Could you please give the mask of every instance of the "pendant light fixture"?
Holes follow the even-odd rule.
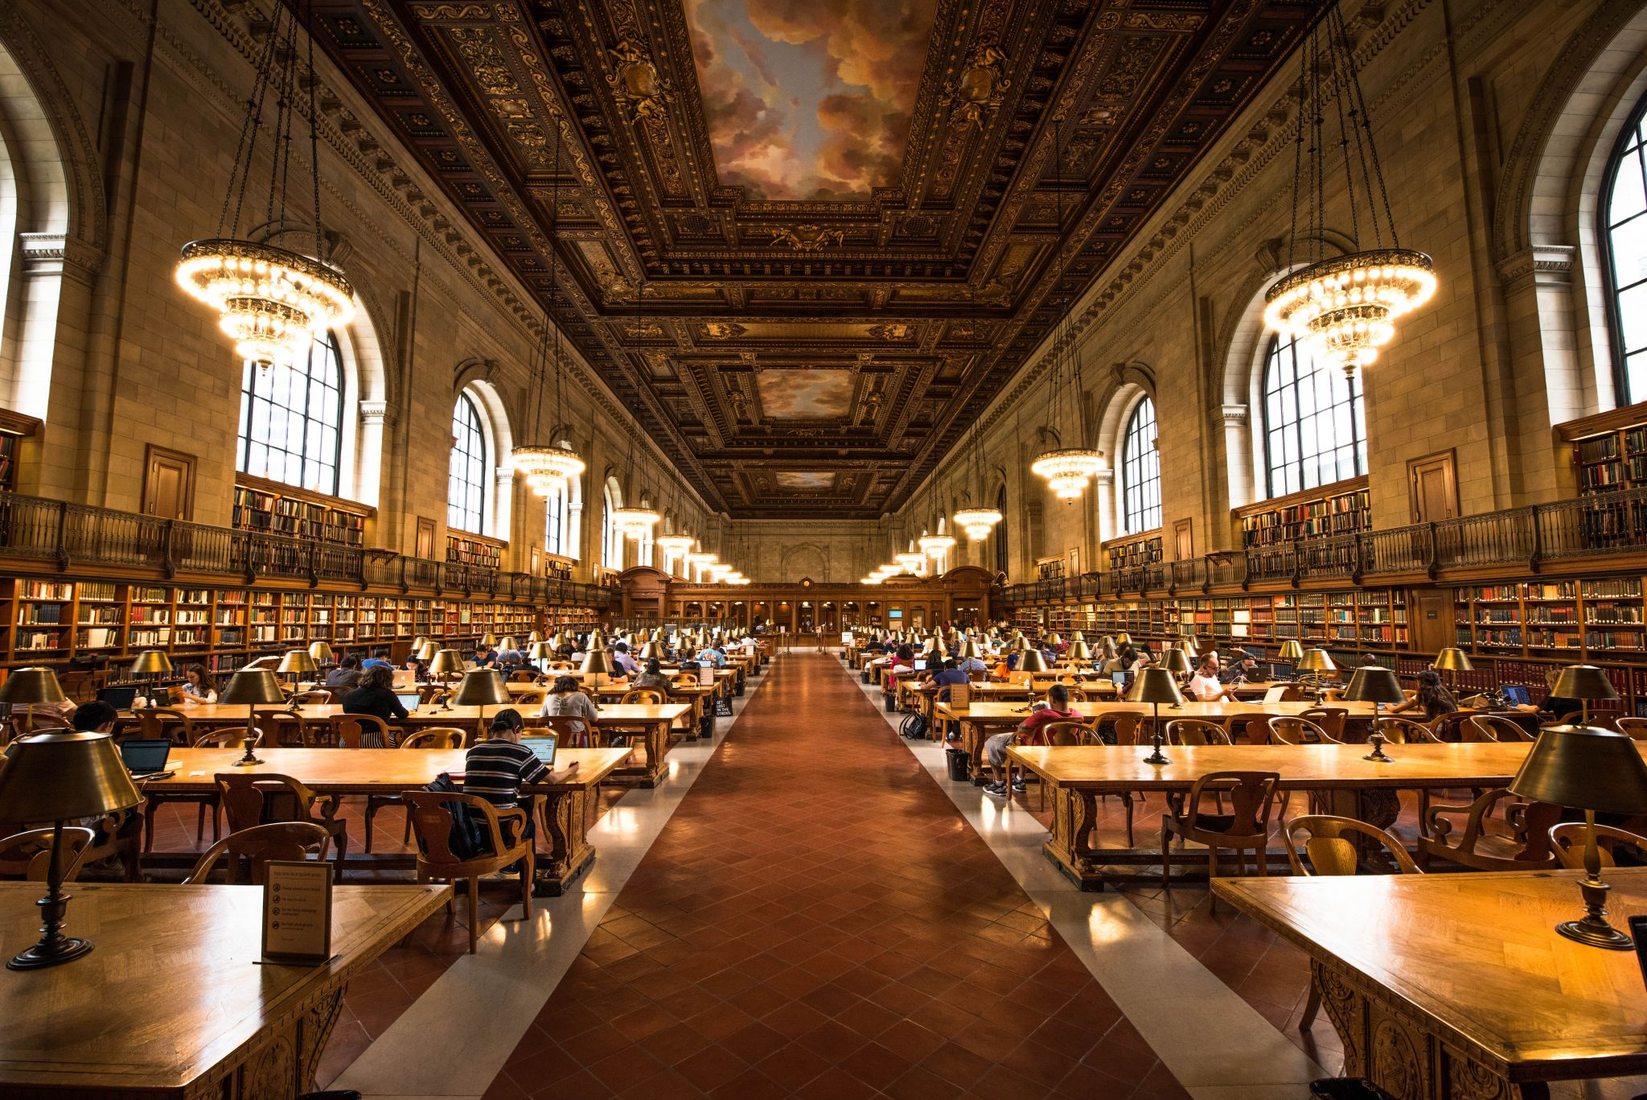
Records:
[[[1305,40],[1300,51],[1299,117],[1295,148],[1291,225],[1287,262],[1290,272],[1266,291],[1265,326],[1306,346],[1318,361],[1337,365],[1348,373],[1375,362],[1379,349],[1394,339],[1397,319],[1429,302],[1438,285],[1430,256],[1400,245],[1349,38],[1339,5],[1335,3]],[[1355,252],[1327,257],[1325,202],[1328,154],[1323,140],[1325,115],[1330,110],[1337,114],[1343,183],[1348,200],[1349,233]],[[1372,247],[1363,249],[1362,233],[1369,227]],[[1307,238],[1306,251],[1300,254],[1300,233]]]
[[[925,556],[931,559],[935,564],[941,561],[956,545],[954,537],[945,533],[943,528],[944,520],[940,515],[937,520],[938,530],[936,534],[929,534],[925,529],[917,543]],[[932,515],[936,502],[936,486],[929,482],[929,502],[928,513]]]
[[[989,537],[995,526],[1003,520],[1002,513],[993,507],[968,505],[958,509],[951,518],[965,533],[971,542],[981,541]],[[973,474],[971,484],[980,491],[984,483],[981,453],[981,427],[975,425],[972,434],[971,446]]]
[[[914,540],[911,540],[907,551],[893,554],[893,559],[902,571],[915,575],[921,573],[924,569],[926,557],[924,553],[916,549]]]
[[[563,423],[561,337],[559,326],[553,323],[552,310],[558,284],[558,249],[556,243],[559,207],[558,202],[561,146],[557,136],[551,191],[549,237],[550,267],[548,290],[549,304],[545,310],[538,357],[534,364],[531,393],[533,434],[529,438],[541,441],[515,446],[509,462],[513,468],[524,475],[529,486],[539,496],[548,497],[558,490],[565,492],[572,479],[582,474],[586,467],[584,462],[565,440],[556,444],[542,437],[541,424],[544,384],[550,358],[550,333],[553,332],[554,396],[554,414],[550,432]]]
[[[691,552],[696,545],[696,539],[679,528],[680,500],[672,485],[671,506],[667,515],[674,517],[668,528],[654,539],[654,545],[664,558],[666,568],[672,559],[683,564],[685,556]]]
[[[213,237],[185,243],[174,275],[184,292],[218,311],[220,329],[234,341],[237,354],[262,369],[306,358],[316,334],[347,324],[355,312],[350,282],[325,262],[318,179],[318,123],[313,35],[308,33],[306,66],[313,231],[313,257],[240,236],[241,217],[253,173],[259,136],[265,132],[265,110],[273,96],[273,124],[267,128],[272,140],[263,222],[276,230],[285,221],[291,155],[301,82],[297,61],[297,13],[280,4],[273,5],[272,23],[258,58],[229,180]]]
[[[1057,283],[1064,289],[1063,311],[1051,350],[1051,372],[1049,382],[1048,423],[1056,426],[1068,395],[1064,390],[1064,373],[1068,370],[1077,408],[1074,436],[1084,437],[1084,421],[1074,344],[1073,322],[1074,296],[1068,289],[1068,244],[1063,207],[1064,186],[1063,171],[1064,149],[1061,139],[1061,120],[1055,119],[1054,155],[1057,159],[1057,215],[1063,266]],[[1031,473],[1044,479],[1059,499],[1071,501],[1080,498],[1089,480],[1103,468],[1103,453],[1089,448],[1061,446],[1041,454],[1031,465]]]
[[[641,493],[639,506],[614,508],[611,514],[612,524],[629,539],[639,541],[650,534],[660,518],[657,512],[651,509],[643,493]],[[636,470],[634,455],[634,437],[631,433],[628,442],[626,467],[633,474]]]

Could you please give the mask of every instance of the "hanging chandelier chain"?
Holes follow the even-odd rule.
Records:
[[[1346,57],[1346,76],[1349,94],[1352,100],[1350,115],[1359,124],[1352,126],[1359,148],[1365,144],[1364,171],[1370,169],[1373,179],[1368,188],[1370,207],[1376,187],[1377,206],[1382,209],[1390,237],[1390,247],[1400,249],[1400,244],[1386,181],[1373,137],[1370,114],[1367,107],[1358,69],[1354,66],[1351,54],[1351,45],[1341,11],[1335,6],[1332,14],[1338,26]],[[1374,221],[1375,233],[1379,231],[1375,215]]]
[[[289,177],[292,140],[291,131],[294,108],[294,82],[296,15],[289,12],[286,24],[285,44],[278,50],[281,64],[276,92],[276,117],[273,137],[270,184],[265,205],[265,223],[273,231],[277,230],[285,214],[286,193]]]
[[[325,263],[323,226],[321,220],[321,206],[319,176],[319,142],[318,138],[319,116],[317,102],[318,81],[314,61],[314,48],[315,28],[313,8],[313,0],[305,0],[305,25],[307,29],[308,98],[310,127],[311,185],[312,217],[315,241],[315,259]]]
[[[230,235],[238,234],[242,206],[254,161],[258,135],[261,130],[262,113],[275,55],[281,7],[276,4],[273,24],[267,35],[261,52],[254,63],[254,83],[248,97],[235,157],[214,236],[222,237],[226,226]],[[233,220],[229,218],[232,204]]]

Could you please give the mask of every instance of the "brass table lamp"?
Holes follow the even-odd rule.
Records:
[[[1589,726],[1589,705],[1591,700],[1615,700],[1619,697],[1610,679],[1603,669],[1593,665],[1580,664],[1563,667],[1550,694],[1559,698],[1577,699],[1581,702],[1582,725]]]
[[[152,701],[155,696],[154,689],[158,687],[161,679],[173,673],[173,666],[167,654],[162,651],[150,649],[138,654],[131,667],[130,674],[134,676],[146,676],[151,678],[149,697]]]
[[[1323,691],[1321,680],[1321,672],[1337,671],[1337,667],[1325,649],[1313,648],[1303,653],[1298,663],[1298,669],[1311,673],[1316,703],[1321,704]]]
[[[495,669],[485,668],[471,670],[466,673],[452,701],[458,706],[476,706],[480,708],[479,715],[481,731],[486,729],[484,707],[488,705],[505,705],[512,701],[499,672]]]
[[[417,656],[423,648],[429,643],[430,639],[424,635],[418,635],[412,639],[410,647],[410,652],[412,656]]]
[[[425,639],[420,647],[414,649],[413,654],[418,660],[426,664],[432,661],[434,657],[439,651],[440,647],[433,640]]]
[[[1092,657],[1090,648],[1086,642],[1077,635],[1065,655],[1070,662],[1090,662]]]
[[[1633,741],[1625,735],[1588,727],[1561,726],[1544,728],[1508,789],[1520,797],[1584,810],[1587,837],[1583,859],[1586,875],[1579,885],[1587,912],[1583,918],[1558,924],[1555,931],[1568,938],[1597,947],[1625,950],[1633,946],[1632,938],[1609,925],[1605,903],[1609,887],[1600,877],[1601,866],[1595,831],[1596,812],[1632,815],[1647,811],[1647,769]]]
[[[496,647],[497,643],[497,637],[493,634],[489,632],[484,634],[480,640],[481,645],[488,648]]]
[[[316,665],[323,666],[335,663],[335,655],[328,642],[322,641],[315,641],[310,644],[307,651],[308,655]]]
[[[1296,662],[1304,656],[1304,650],[1300,642],[1295,639],[1290,639],[1283,642],[1278,652],[1278,659],[1285,662]]]
[[[1118,647],[1132,644],[1132,640],[1129,633],[1125,632],[1121,632],[1116,636],[1115,641]]]
[[[300,649],[292,649],[283,655],[275,671],[279,674],[286,674],[292,677],[292,691],[296,691],[301,676],[315,674],[318,670],[316,659],[307,651]],[[314,643],[319,646],[325,643]]]
[[[1027,671],[1032,673],[1047,671],[1047,665],[1043,655],[1040,650],[1030,645],[1027,640],[1020,651],[1021,655],[1017,668],[1018,671]]]
[[[13,708],[35,704],[61,704],[67,701],[53,670],[42,667],[26,667],[13,670],[0,687],[0,702],[11,704]],[[15,729],[22,729],[15,714],[10,719]]]
[[[1380,706],[1386,704],[1400,704],[1407,700],[1394,671],[1377,665],[1367,665],[1354,670],[1344,693],[1344,700],[1373,703],[1374,711],[1369,741],[1374,750],[1363,758],[1371,761],[1388,762],[1392,759],[1382,751],[1386,740],[1380,729]]]
[[[1187,657],[1194,658],[1198,656],[1199,652],[1193,637],[1194,636],[1186,635],[1180,638],[1176,648],[1184,652]]]
[[[1167,669],[1158,667],[1146,667],[1137,672],[1133,685],[1126,698],[1127,702],[1146,702],[1153,704],[1152,736],[1153,752],[1142,761],[1153,765],[1164,765],[1171,762],[1162,751],[1163,732],[1159,719],[1159,705],[1164,702],[1176,706],[1183,704],[1183,697],[1178,688],[1174,674]]]
[[[1164,651],[1159,667],[1174,675],[1176,684],[1176,676],[1189,674],[1193,671],[1189,657],[1183,650],[1176,648],[1169,648]],[[1173,709],[1181,709],[1183,698],[1181,693],[1177,701],[1172,704]]]
[[[247,736],[244,742],[244,756],[233,763],[238,767],[255,766],[264,762],[254,755],[254,746],[260,737],[255,722],[255,707],[260,704],[281,704],[287,700],[272,670],[265,669],[242,669],[234,674],[219,697],[219,704],[248,706]]]
[[[665,657],[664,647],[655,641],[647,641],[642,647],[638,655],[638,659],[643,661],[655,659],[662,661]]]
[[[37,902],[44,923],[40,940],[8,961],[9,970],[37,969],[57,965],[86,955],[94,949],[91,940],[63,936],[62,928],[70,895],[63,893],[63,830],[65,821],[97,816],[134,807],[143,801],[109,735],[95,732],[38,734],[15,741],[0,772],[0,806],[7,821],[24,822],[52,821],[52,835],[45,896]]]
[[[464,672],[465,668],[463,659],[455,649],[439,649],[429,658],[429,674],[434,677],[438,677],[447,690],[447,696],[440,709],[451,710],[451,678]]]
[[[600,676],[615,676],[619,667],[608,650],[603,646],[598,649],[592,648],[586,653],[581,665],[581,671],[591,677],[590,686],[596,689],[600,687]]]
[[[1447,647],[1439,651],[1433,665],[1436,670],[1449,673],[1448,680],[1449,691],[1456,695],[1456,673],[1460,671],[1473,671],[1473,666],[1468,656],[1462,649],[1455,647]]]
[[[518,648],[515,637],[510,636],[505,636],[501,641],[499,647],[502,652],[515,652]]]

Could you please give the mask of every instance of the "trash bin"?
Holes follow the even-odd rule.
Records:
[[[1319,1079],[1311,1083],[1310,1094],[1313,1100],[1396,1100],[1391,1094],[1363,1078],[1340,1078]]]
[[[962,749],[953,746],[945,748],[949,779],[955,782],[968,782],[970,779],[968,754]]]
[[[885,711],[889,713],[895,713],[899,711],[896,694],[885,693],[884,695]]]

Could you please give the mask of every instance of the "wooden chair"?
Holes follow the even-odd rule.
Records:
[[[0,838],[0,880],[42,882],[47,881],[54,833],[53,828],[35,828]],[[85,857],[95,840],[93,829],[80,826],[63,826],[63,882],[73,882],[78,877]]]
[[[1229,745],[1233,743],[1229,730],[1219,723],[1203,719],[1177,719],[1167,723],[1164,734],[1165,741],[1169,744],[1176,745],[1208,746]]]
[[[1341,743],[1339,739],[1332,736],[1316,722],[1301,716],[1279,716],[1266,719],[1266,724],[1270,741],[1277,744],[1292,745],[1327,744]]]
[[[1107,720],[1112,730],[1117,746],[1140,744],[1143,731],[1149,716],[1139,713],[1122,712],[1110,716]]]
[[[1484,870],[1530,870],[1557,867],[1559,861],[1550,846],[1549,829],[1560,822],[1561,808],[1550,804],[1514,802],[1506,806],[1502,819],[1492,816],[1500,801],[1515,798],[1506,787],[1484,792],[1468,805],[1431,805],[1419,838],[1419,848],[1422,858],[1438,857],[1463,866]],[[1455,816],[1464,815],[1464,828],[1455,835]]]
[[[392,748],[405,733],[397,727],[391,727],[381,718],[374,715],[354,714],[337,714],[328,717],[327,722],[333,746],[341,748]]]
[[[467,736],[466,731],[453,727],[427,727],[405,735],[399,742],[398,750],[456,750],[464,748]],[[364,852],[372,851],[375,817],[383,808],[405,805],[398,795],[378,794],[368,794],[364,814]],[[408,812],[402,844],[410,843],[411,820]]]
[[[518,707],[541,707],[548,694],[548,688],[532,688],[534,689],[512,694],[513,703]]]
[[[592,725],[586,720],[570,715],[533,717],[532,724],[546,728],[554,732],[557,738],[557,746],[561,748],[585,748],[596,747]]]
[[[1236,851],[1244,868],[1246,850],[1254,851],[1258,875],[1264,876],[1271,819],[1278,803],[1279,773],[1250,771],[1220,771],[1199,776],[1187,796],[1168,793],[1168,812],[1163,816],[1161,838],[1163,884],[1170,886],[1171,839],[1175,834],[1183,842],[1191,841],[1208,846],[1209,886],[1217,876],[1219,850],[1228,849]],[[1216,790],[1230,798],[1229,812],[1208,814],[1200,810],[1204,796]],[[1216,910],[1216,895],[1211,895],[1211,907]]]
[[[168,803],[197,805],[197,845],[202,842],[206,818],[209,810],[215,843],[221,836],[222,812],[220,795],[216,790],[204,793],[166,791],[145,785],[141,788],[147,797],[143,817],[143,831],[142,852],[152,851],[154,824],[158,807]],[[246,730],[226,730],[208,732],[193,743],[195,747],[242,747]],[[217,741],[218,735],[228,735],[231,739],[226,742]]]
[[[1499,715],[1487,714],[1475,714],[1467,719],[1466,728],[1475,735],[1471,740],[1490,742],[1531,742],[1536,738],[1519,724]]]
[[[1595,828],[1601,865],[1605,868],[1615,866],[1618,852],[1622,850],[1629,851],[1633,866],[1647,866],[1647,837],[1615,827],[1597,824]],[[1584,851],[1587,841],[1587,826],[1582,822],[1566,822],[1550,827],[1549,837],[1556,856],[1564,868],[1571,870],[1584,870]]]
[[[264,884],[267,865],[272,861],[297,861],[307,859],[312,851],[316,859],[324,860],[331,836],[324,827],[307,822],[297,821],[265,824],[234,832],[220,840],[204,853],[181,883],[185,885],[206,883],[215,864],[224,856],[229,856],[224,883],[260,885]]]
[[[1391,858],[1398,874],[1418,874],[1422,872],[1399,840],[1385,830],[1356,819],[1332,815],[1302,815],[1284,824],[1288,857],[1294,876],[1347,876],[1356,874],[1363,866],[1368,849],[1375,845]],[[1320,1007],[1320,988],[1312,980],[1308,999],[1297,1029],[1305,1032],[1311,1027]],[[1299,853],[1301,837],[1303,850],[1309,861],[1308,868]],[[1355,838],[1364,838],[1365,843],[1357,844]]]
[[[519,869],[523,920],[531,920],[535,856],[533,841],[527,837],[528,811],[520,807],[500,809],[477,795],[408,790],[399,796],[408,806],[417,844],[417,881],[423,883],[434,881],[467,882],[469,953],[474,954],[478,940],[478,889],[480,877],[514,865]],[[452,851],[450,843],[454,822],[454,803],[481,819],[488,844],[486,852],[463,859]],[[503,822],[512,823],[511,840],[505,838]]]
[[[241,773],[218,773],[215,777],[231,832],[238,832],[259,825],[280,822],[307,822],[324,828],[335,844],[337,870],[341,878],[347,847],[346,822],[336,818],[339,802],[336,796],[329,797],[320,810],[320,817],[315,816],[316,794],[295,778],[277,773],[248,774]]]
[[[1389,744],[1437,744],[1441,743],[1431,726],[1413,719],[1396,716],[1381,717],[1377,727]]]
[[[180,709],[165,707],[151,707],[135,711],[143,738],[153,740],[166,739],[178,746],[189,746],[193,744],[195,736],[192,718]]]
[[[1345,731],[1348,714],[1347,708],[1335,707],[1317,707],[1302,711],[1297,717],[1313,723],[1327,735],[1329,741],[1342,743],[1345,739]]]
[[[537,683],[541,678],[541,674],[534,669],[515,669],[509,673],[506,682],[513,683]]]
[[[292,694],[288,700],[288,706],[295,707],[306,705],[328,705],[335,702],[333,691],[322,689],[311,689]]]
[[[247,740],[251,740],[254,748],[262,742],[262,732],[244,727],[223,727],[206,732],[195,739],[192,748],[242,748]]]
[[[1635,740],[1642,741],[1647,740],[1647,717],[1620,717],[1614,720],[1617,731],[1625,734]]]
[[[256,724],[262,735],[262,744],[272,747],[314,748],[319,747],[329,747],[329,733],[325,722],[307,719],[293,709],[262,711],[256,715]]]
[[[1279,715],[1265,713],[1237,713],[1226,720],[1233,744],[1265,744],[1270,743],[1268,720]]]

